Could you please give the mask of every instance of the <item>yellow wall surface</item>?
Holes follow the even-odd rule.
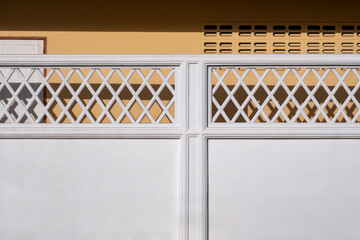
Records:
[[[177,33],[179,32],[124,32],[72,31],[0,31],[0,36],[3,37],[47,37],[47,53],[50,54],[169,54],[192,53],[199,53],[200,49],[200,40],[199,33],[195,32]]]
[[[201,44],[201,27],[204,22],[275,22],[279,23],[298,22],[325,22],[329,23],[348,22],[360,22],[358,11],[360,7],[360,1],[346,0],[341,1],[331,0],[326,1],[286,0],[268,1],[264,0],[254,1],[235,0],[209,1],[202,0],[194,1],[187,0],[179,1],[163,0],[143,1],[115,1],[111,0],[95,1],[74,0],[54,1],[37,0],[33,1],[2,1],[2,13],[0,17],[0,37],[24,37],[47,37],[47,53],[52,54],[191,54],[202,53]]]

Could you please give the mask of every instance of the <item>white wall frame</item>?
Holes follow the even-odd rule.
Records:
[[[72,126],[71,124],[42,125],[34,124],[0,124],[0,138],[6,139],[43,138],[81,138],[85,139],[104,138],[128,138],[145,139],[149,138],[168,139],[179,139],[181,143],[181,175],[180,240],[205,240],[209,238],[208,231],[208,139],[232,138],[251,139],[270,139],[274,138],[285,139],[313,139],[318,138],[337,139],[360,138],[360,123],[332,123],[316,124],[308,123],[304,124],[288,123],[280,124],[272,123],[259,125],[255,123],[237,124],[218,124],[209,122],[209,102],[211,98],[209,83],[209,69],[213,67],[240,66],[252,68],[257,67],[289,67],[360,68],[360,55],[354,55],[47,55],[43,56],[29,55],[2,55],[0,59],[0,68],[44,67],[42,68],[58,67],[151,67],[155,66],[176,68],[176,120],[175,124],[157,125],[124,125],[88,124]]]

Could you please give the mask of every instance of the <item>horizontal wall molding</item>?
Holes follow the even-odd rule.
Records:
[[[349,66],[360,67],[360,55],[342,55],[338,54],[330,55],[321,55],[311,54],[299,55],[285,54],[273,55],[259,54],[255,55],[251,54],[237,55],[203,55],[197,55],[1,55],[0,60],[0,67],[87,67],[91,67],[96,66],[101,67],[134,66],[149,66],[158,65],[164,67],[178,66],[183,63],[197,63],[201,62],[206,64],[217,66],[222,65],[265,66],[312,66],[316,67],[335,66],[339,67],[344,66]]]

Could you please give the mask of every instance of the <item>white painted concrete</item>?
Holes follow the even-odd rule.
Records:
[[[158,240],[163,239],[172,240],[179,239],[179,140],[153,140],[77,139],[45,139],[13,140],[1,139],[0,144],[0,239],[13,240],[25,239],[32,240],[56,240],[71,239],[88,240],[149,239]]]
[[[209,140],[209,240],[218,240],[242,239],[251,240],[317,240],[360,239],[360,159],[359,154],[360,140],[321,140],[317,139],[295,140],[286,139],[282,140],[235,140]]]

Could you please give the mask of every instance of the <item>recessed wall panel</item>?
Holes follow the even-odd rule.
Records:
[[[52,239],[56,240],[71,239],[85,240],[152,239],[174,240],[179,238],[179,140],[164,140],[66,139],[16,139],[10,140],[2,139],[0,143],[0,239],[13,240],[23,239],[32,240]]]
[[[338,139],[324,140],[296,140],[292,139],[276,140],[209,140],[209,240],[225,240],[236,239],[259,240],[269,239],[274,240],[318,240],[360,239],[360,160],[358,156],[359,140],[342,140]]]

